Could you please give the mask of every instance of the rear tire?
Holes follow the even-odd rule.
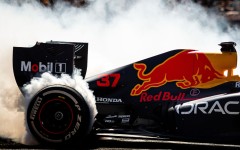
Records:
[[[27,114],[27,123],[30,131],[34,136],[40,143],[67,143],[72,142],[89,134],[92,128],[93,124],[94,116],[89,104],[88,103],[79,92],[72,88],[66,86],[60,85],[56,85],[52,86],[49,86],[39,91],[32,99],[28,107]]]

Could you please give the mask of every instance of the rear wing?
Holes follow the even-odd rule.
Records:
[[[13,47],[13,69],[15,78],[17,85],[21,88],[25,84],[29,82],[33,77],[39,77],[42,73],[46,72],[50,72],[55,75],[59,75],[63,73],[67,74],[72,75],[74,68],[81,69],[81,74],[84,78],[86,74],[87,66],[88,43],[63,42],[62,42],[56,41],[52,41],[44,43],[37,43],[32,47]]]

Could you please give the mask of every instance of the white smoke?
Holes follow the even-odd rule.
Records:
[[[36,1],[25,0],[17,1],[0,1],[0,64],[1,71],[0,74],[0,84],[2,85],[0,91],[0,136],[13,139],[21,143],[26,131],[24,121],[24,113],[19,111],[18,102],[22,100],[23,98],[15,83],[12,68],[12,50],[13,46],[32,46],[37,42],[43,42],[52,40],[56,41],[89,42],[89,53],[87,77],[117,67],[151,56],[173,49],[186,48],[197,49],[204,51],[219,52],[220,47],[217,44],[224,41],[234,41],[238,44],[237,49],[240,49],[240,35],[239,28],[235,27],[230,27],[226,21],[221,17],[215,14],[207,12],[205,9],[192,3],[180,4],[175,3],[171,4],[164,0],[120,0],[116,1],[110,0],[90,1],[88,6],[81,8],[72,7],[68,4],[63,2],[59,2],[52,8],[43,7]]]
[[[75,89],[80,93],[81,93],[84,99],[86,100],[90,107],[90,111],[91,109],[94,117],[97,113],[97,111],[95,103],[95,98],[92,91],[90,91],[87,83],[85,82],[80,74],[80,70],[78,70],[76,69],[73,74],[74,75],[70,76],[66,74],[62,74],[61,77],[58,77],[54,76],[47,72],[42,74],[41,77],[42,78],[33,78],[30,82],[29,84],[25,85],[24,86],[22,89],[24,93],[25,101],[25,108],[28,108],[30,101],[36,93],[45,87],[49,86],[50,85],[65,85],[69,87],[71,87]],[[38,143],[37,142],[33,140],[30,143],[29,141],[30,139],[34,139],[30,132],[27,132],[25,136],[22,140],[25,142],[23,143],[32,144]]]

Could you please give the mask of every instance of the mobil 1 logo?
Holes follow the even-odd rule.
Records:
[[[62,73],[66,73],[66,63],[58,62],[52,62],[42,63],[44,62],[33,63],[30,61],[21,61],[21,71],[24,72],[42,72],[40,73],[45,72],[49,72]]]
[[[66,63],[55,63],[55,73],[66,73]]]

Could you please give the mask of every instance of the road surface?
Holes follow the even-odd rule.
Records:
[[[87,141],[83,143],[85,144],[77,145],[78,144],[58,147],[55,147],[47,145],[38,145],[30,146],[17,143],[14,142],[8,139],[0,139],[0,148],[3,149],[57,149],[81,149],[86,149],[107,150],[117,150],[144,149],[195,149],[225,149],[223,150],[230,149],[240,149],[240,143],[238,144],[233,144],[211,143],[190,142],[175,140],[168,140],[159,137],[145,136],[130,134],[118,134],[104,133],[100,133],[92,136],[87,139]]]

